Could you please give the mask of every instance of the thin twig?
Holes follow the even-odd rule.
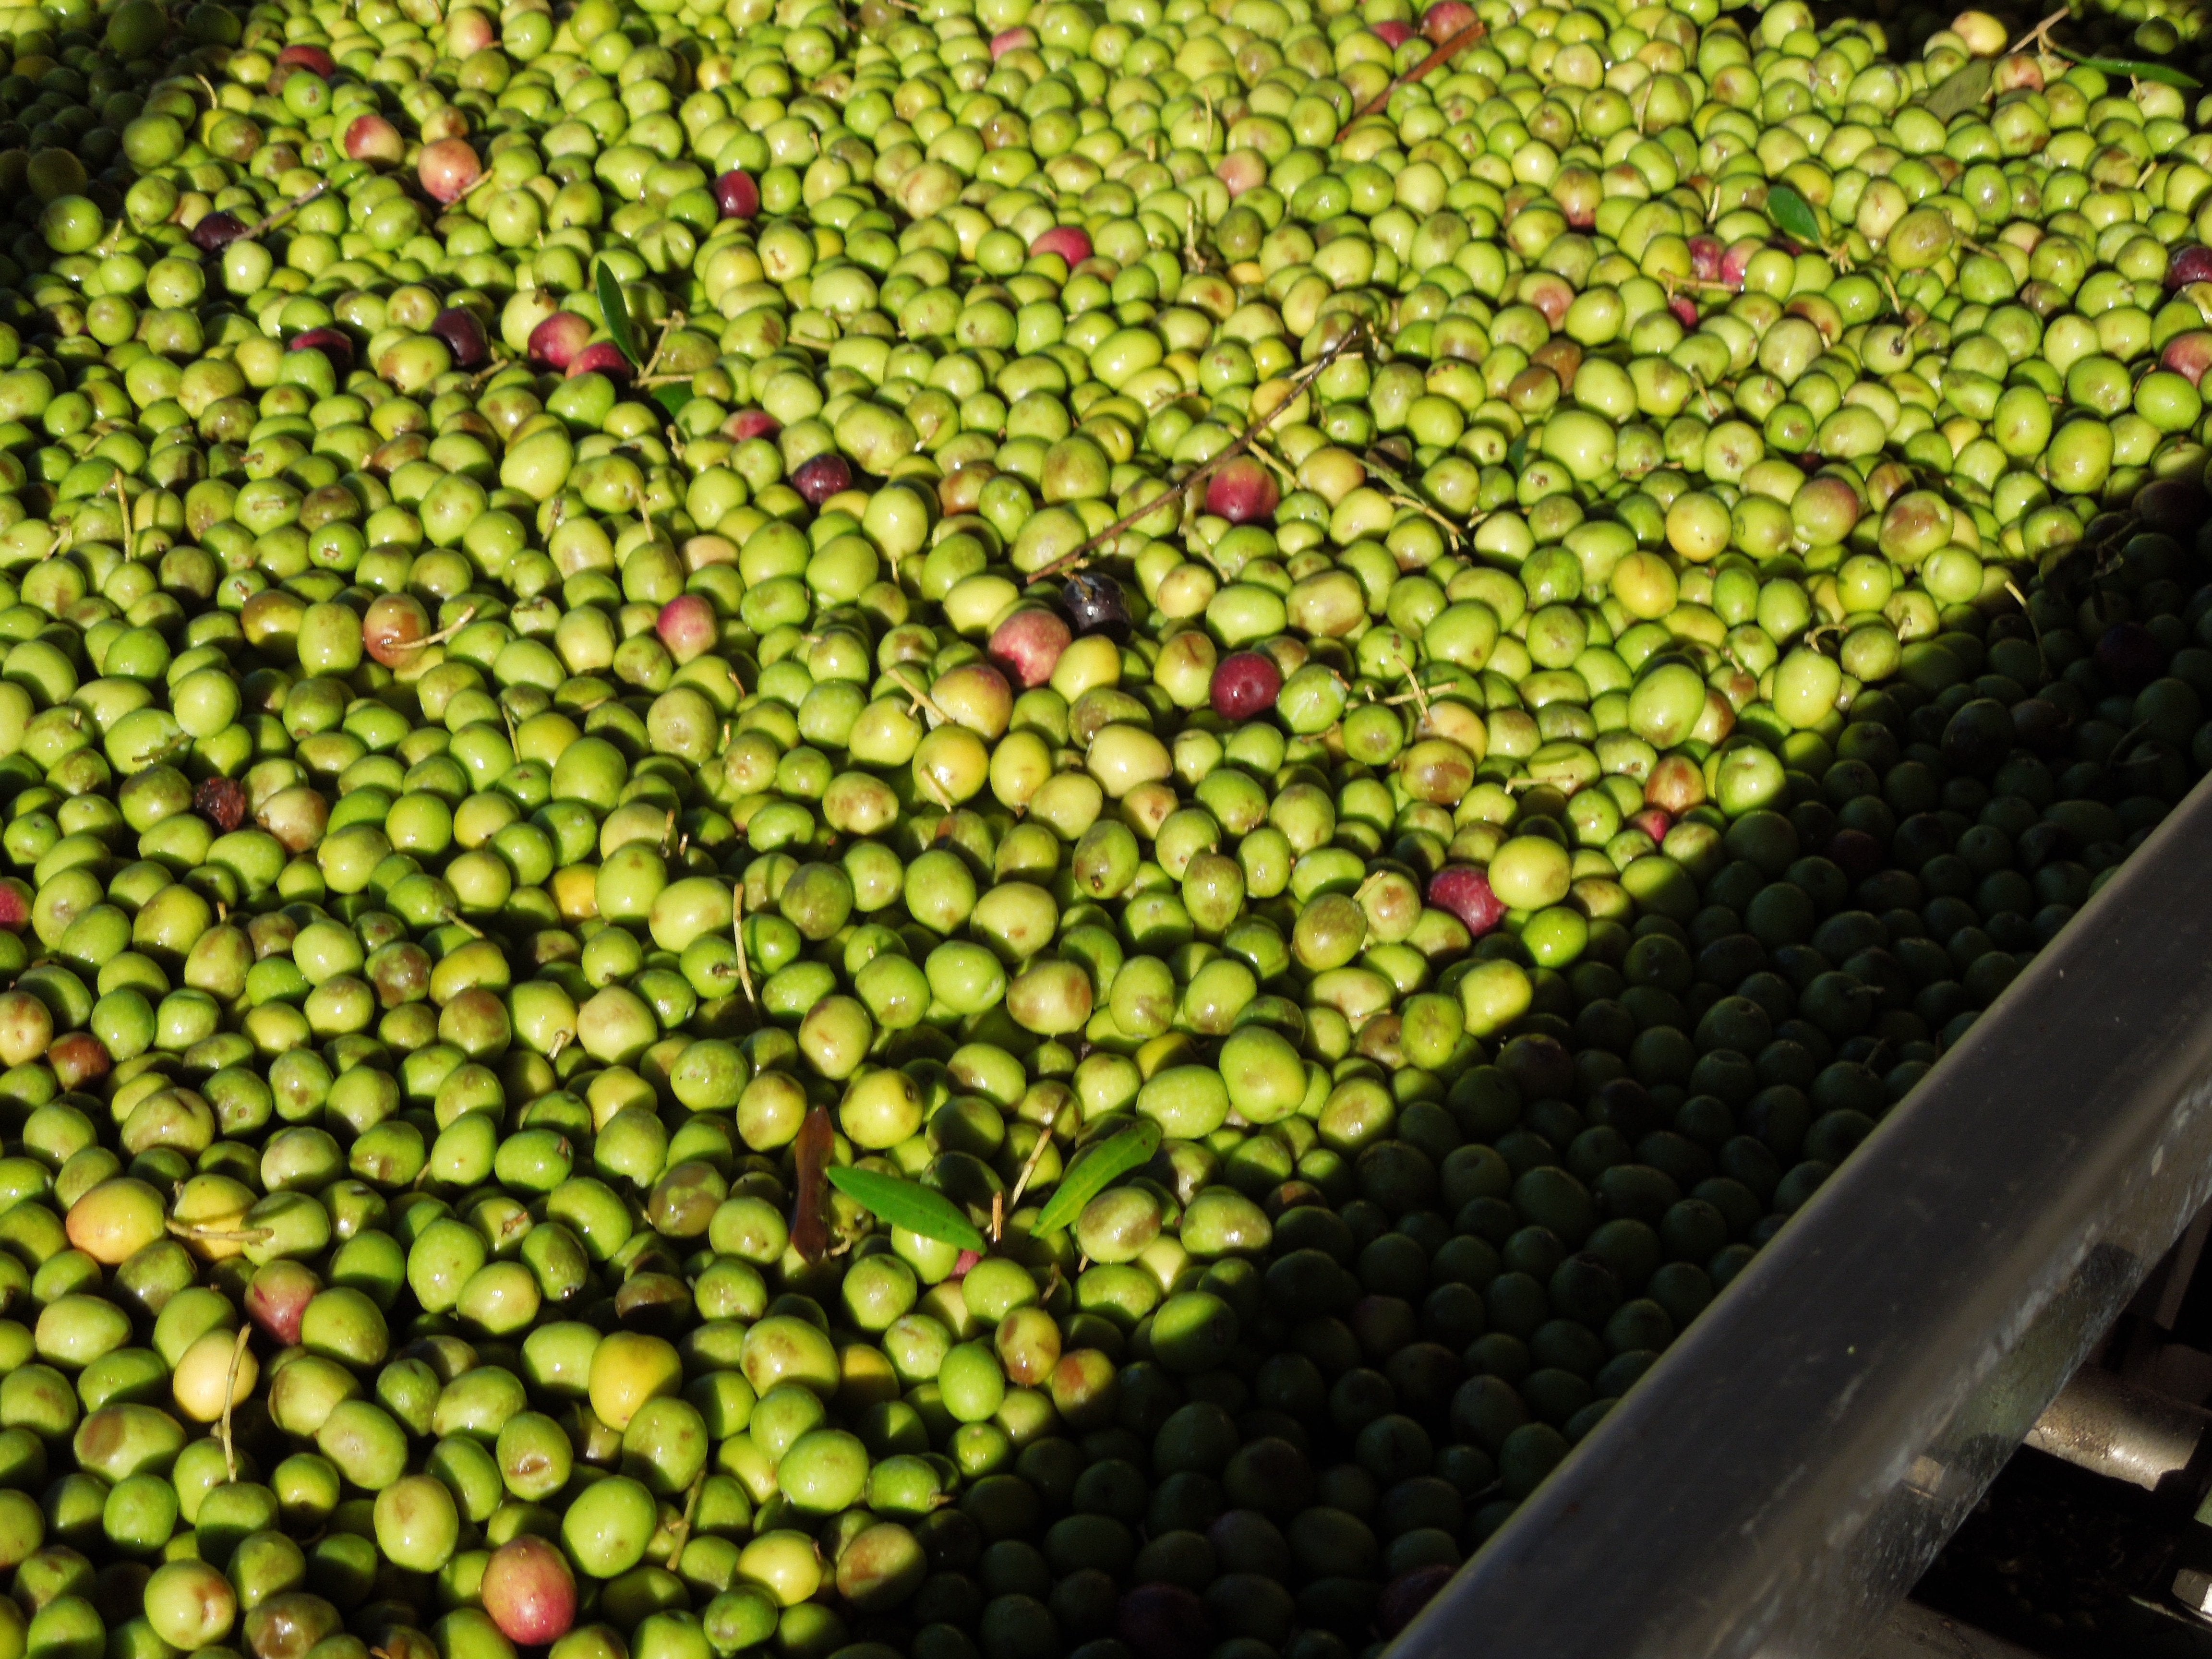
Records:
[[[2049,32],[2058,23],[2067,21],[2071,14],[2068,9],[2063,8],[2045,18],[2007,49],[2006,56],[2017,55],[2032,43],[2042,40],[2047,44]]]
[[[220,247],[211,250],[203,256],[203,264],[209,264],[219,261],[228,247],[240,242],[254,240],[306,205],[325,193],[330,187],[327,183],[320,183],[286,203]]]
[[[1143,506],[1128,514],[1072,550],[1030,575],[1028,584],[1033,586],[1081,566],[1093,551],[1113,541],[1158,508],[1188,497],[1190,491],[1246,450],[1294,404],[1299,396],[1339,356],[1364,344],[1368,325],[1360,321],[1290,380],[1285,395],[1266,416],[1255,418],[1228,448]]]
[[[1339,127],[1334,141],[1340,143],[1346,131],[1360,120],[1387,107],[1389,98],[1402,87],[1419,81],[1486,32],[1486,25],[1477,21],[1442,43],[1425,59],[1411,70],[1392,80],[1384,89],[1359,107]]]

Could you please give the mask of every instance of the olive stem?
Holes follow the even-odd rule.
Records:
[[[1262,444],[1255,443],[1250,453],[1264,465],[1278,474],[1294,489],[1299,487],[1297,476],[1287,462]]]
[[[1038,1139],[1024,1163],[1007,1203],[1007,1208],[1018,1207],[1024,1193],[1041,1163],[1043,1154],[1054,1144],[1051,1125],[1041,1125]],[[994,1243],[997,1237],[994,1216]]]
[[[241,1325],[234,1342],[227,1377],[221,1420],[221,1437],[229,1480],[236,1482],[238,1468],[232,1431],[233,1407],[239,1371],[251,1334],[251,1325]]]
[[[685,322],[684,315],[680,310],[672,312],[664,321],[653,349],[641,369],[635,384],[641,387],[659,384],[671,384],[692,378],[686,375],[656,375],[653,372],[671,334]]]
[[[1158,508],[1188,498],[1191,490],[1244,452],[1296,403],[1298,397],[1336,358],[1363,343],[1368,325],[1359,322],[1290,380],[1285,396],[1264,416],[1255,419],[1228,448],[1146,504],[1127,514],[1071,551],[1045,565],[1030,577],[1028,585],[1036,586],[1066,570],[1079,568],[1094,550],[1114,540]]]
[[[2112,750],[2107,764],[2120,764],[2122,757],[2130,755],[2133,749],[2138,745],[2150,729],[2150,722],[2147,720],[2139,723],[2124,733]]]
[[[1386,490],[1385,498],[1396,505],[1406,507],[1424,514],[1437,523],[1455,544],[1463,539],[1465,532],[1462,527],[1455,525],[1443,513],[1420,500],[1401,490]],[[1393,468],[1387,467],[1381,470],[1389,471],[1402,481],[1407,476]]]
[[[179,1237],[198,1242],[222,1242],[247,1243],[263,1243],[274,1237],[273,1231],[266,1228],[222,1229],[178,1221],[173,1218],[167,1224],[168,1231]]]
[[[678,1526],[673,1533],[667,1560],[669,1568],[673,1571],[687,1544],[703,1486],[705,1477],[703,1472],[692,1484],[687,1494],[686,1504]]]
[[[750,977],[742,930],[743,918],[743,884],[739,883],[732,887],[732,922],[736,956],[736,969],[747,1003],[757,1006]]]
[[[1425,724],[1431,718],[1431,708],[1425,688],[1422,686],[1412,668],[1408,667],[1405,672],[1411,697],[1418,708],[1420,720]]]
[[[1440,695],[1453,689],[1449,683],[1444,683],[1424,688],[1416,685],[1413,690],[1373,700],[1382,706],[1395,707],[1421,700],[1416,694],[1423,693]],[[1425,700],[1423,712],[1425,719],[1427,712]]]
[[[450,626],[428,635],[416,641],[404,643],[402,647],[411,651],[422,649],[433,645],[441,644],[453,637],[475,617],[477,607],[471,604]]]
[[[902,663],[894,666],[893,676],[913,700],[917,708],[927,712],[940,726],[957,724],[926,692],[916,688],[902,672],[905,665]]]

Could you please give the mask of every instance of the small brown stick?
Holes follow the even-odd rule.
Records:
[[[828,1250],[829,1240],[827,1170],[833,1152],[833,1129],[828,1108],[817,1105],[809,1109],[794,1144],[794,1161],[797,1191],[790,1237],[793,1247],[809,1262],[817,1260]]]
[[[326,183],[317,185],[286,203],[252,226],[222,247],[212,250],[203,256],[203,264],[208,264],[219,261],[227,247],[239,242],[254,240],[308,204],[325,194],[330,187]]]
[[[233,1437],[232,1421],[234,1401],[239,1371],[251,1334],[251,1325],[241,1326],[237,1334],[228,1373],[221,1421],[221,1437],[228,1478],[232,1482],[236,1482],[238,1468]]]
[[[1003,1237],[1006,1212],[1006,1194],[1001,1192],[994,1192],[992,1198],[991,1237],[994,1243],[1000,1242]]]
[[[1032,586],[1084,564],[1093,551],[1114,540],[1157,509],[1188,497],[1190,492],[1232,459],[1245,453],[1259,437],[1291,407],[1299,395],[1338,357],[1364,343],[1368,326],[1361,321],[1291,380],[1287,392],[1266,416],[1255,419],[1228,448],[1143,506],[1128,514],[1067,554],[1042,568],[1028,579]]]
[[[1335,136],[1335,142],[1340,143],[1348,129],[1360,120],[1387,107],[1389,98],[1402,87],[1419,81],[1486,32],[1486,25],[1477,21],[1436,47],[1430,55],[1411,70],[1392,80],[1382,91],[1360,106],[1340,126]]]

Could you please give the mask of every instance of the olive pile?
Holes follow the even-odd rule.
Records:
[[[556,1659],[1346,1659],[1389,1638],[1646,1370],[2212,764],[2205,372],[2212,351],[2212,132],[2177,87],[2073,62],[2104,37],[1972,12],[1884,27],[1805,8],[1328,0],[656,0],[117,4],[51,0],[0,25],[0,1659],[500,1659],[548,1644]],[[2136,52],[2172,52],[2175,27],[2135,17]]]

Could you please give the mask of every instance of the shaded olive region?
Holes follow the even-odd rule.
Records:
[[[274,0],[248,8],[56,0],[0,14],[0,1659],[1365,1659],[1515,1512],[2212,766],[2205,368],[2212,362],[2212,147],[2195,90],[2094,52],[2191,56],[2193,12],[2039,19],[1451,0],[580,1]],[[2136,1534],[2097,1523],[2121,1559],[2089,1596],[2016,1596],[2045,1627],[2111,1633]],[[1943,1570],[2011,1549],[1985,1516]]]

